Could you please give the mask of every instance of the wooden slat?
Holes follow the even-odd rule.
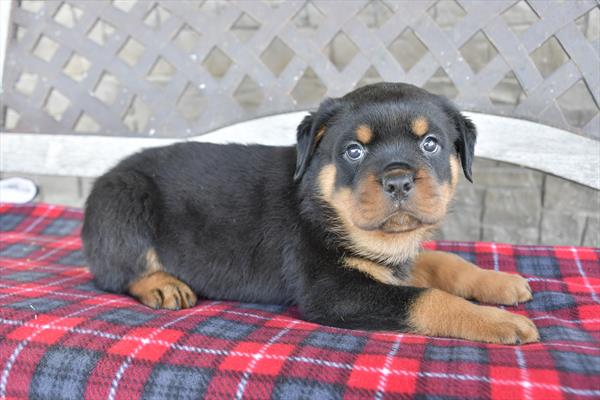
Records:
[[[553,174],[600,190],[600,143],[596,141],[555,128],[519,119],[476,113],[465,113],[477,125],[479,133],[476,156],[517,164]],[[100,175],[124,157],[144,148],[171,144],[179,140],[169,139],[58,135],[42,135],[23,133],[7,133],[0,136],[0,170],[9,172],[40,173],[55,175],[94,177]],[[186,140],[219,143],[255,143],[271,145],[294,145],[296,128],[306,112],[293,112],[239,123],[201,136],[193,137]]]

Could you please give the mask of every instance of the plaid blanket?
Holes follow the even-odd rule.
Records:
[[[539,399],[600,398],[600,249],[567,247],[516,246],[488,243],[429,243],[428,247],[454,252],[484,267],[520,273],[529,279],[534,292],[534,301],[509,309],[534,319],[542,336],[541,343],[522,346],[487,345],[468,341],[383,332],[367,332],[331,328],[301,321],[296,308],[204,300],[192,309],[178,311],[152,310],[127,297],[97,291],[86,268],[78,235],[82,217],[81,210],[48,205],[4,206],[0,207],[0,398],[41,398],[64,399],[97,398],[122,399],[206,398],[341,399],[414,397],[476,399]]]

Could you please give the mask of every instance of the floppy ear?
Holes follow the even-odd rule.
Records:
[[[294,181],[297,182],[301,179],[307,168],[318,144],[325,133],[327,123],[340,107],[342,102],[338,99],[330,99],[323,100],[317,112],[312,112],[303,119],[297,129],[297,148],[296,169],[294,175]]]
[[[456,127],[459,134],[455,144],[457,151],[459,154],[465,177],[471,182],[473,182],[471,169],[474,156],[474,149],[476,141],[476,137],[477,133],[476,128],[472,121],[468,118],[464,116],[459,112],[455,112]]]

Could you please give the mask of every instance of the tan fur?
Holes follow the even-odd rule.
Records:
[[[456,156],[452,155],[449,160],[451,175],[450,183],[445,183],[438,185],[433,177],[424,171],[418,171],[417,176],[422,182],[422,190],[416,191],[416,195],[414,202],[419,205],[418,211],[429,215],[434,219],[440,219],[446,215],[449,205],[454,195],[458,179],[459,165]]]
[[[425,169],[421,169],[416,172],[416,186],[411,201],[404,206],[409,213],[398,213],[388,218],[393,212],[392,205],[381,188],[381,184],[372,173],[361,179],[354,193],[349,187],[335,188],[336,170],[334,164],[324,165],[319,176],[319,185],[322,197],[337,213],[337,227],[348,241],[349,246],[360,255],[375,260],[395,264],[414,258],[420,250],[420,243],[428,238],[432,231],[444,217],[454,193],[458,177],[459,165],[456,156],[451,156],[449,161],[451,172],[451,182],[440,185],[434,177]],[[410,213],[418,216],[427,224],[421,225]],[[379,229],[382,223],[385,230]]]
[[[419,252],[421,242],[427,238],[432,226],[424,226],[413,231],[402,233],[388,233],[381,231],[369,231],[358,228],[354,223],[353,212],[355,205],[351,190],[348,188],[334,189],[336,170],[332,163],[323,167],[319,176],[319,184],[322,198],[337,212],[336,224],[341,233],[348,241],[348,245],[359,254],[371,259],[393,264],[400,263],[412,258]]]
[[[146,253],[145,255],[146,263],[146,275],[159,271],[163,270],[163,267],[158,258],[158,256],[154,248],[150,248]]]
[[[352,216],[354,222],[361,226],[365,226],[369,225],[374,221],[382,219],[388,209],[389,205],[385,198],[381,189],[381,185],[373,174],[369,174],[361,180],[356,190],[357,205],[348,204],[348,206],[356,209]],[[349,192],[342,194],[342,197],[347,198],[353,197],[349,189],[341,189]]]
[[[315,143],[319,143],[323,136],[324,136],[326,129],[325,131],[325,127],[321,127],[317,132],[315,136]]]
[[[448,204],[453,197],[455,192],[456,186],[458,182],[459,168],[460,168],[458,160],[455,155],[451,155],[449,161],[450,168],[451,174],[451,179],[449,184],[444,184],[441,191],[442,193],[442,203]]]
[[[454,187],[452,184],[444,183],[440,185],[436,179],[425,169],[420,169],[416,171],[415,177],[416,183],[413,195],[409,203],[405,205],[406,209],[422,217],[424,221],[438,223],[443,219],[447,212],[449,204],[454,194]]]
[[[341,189],[348,192],[348,193],[341,193],[342,197],[350,199],[347,206],[350,208],[352,222],[359,228],[369,230],[380,227],[383,221],[392,214],[394,210],[392,204],[382,190],[381,184],[373,174],[369,174],[361,179],[354,193],[350,193],[350,189]],[[413,217],[405,213],[395,214],[383,224],[384,230],[398,233],[411,230],[419,226],[419,222]]]
[[[442,336],[460,338],[485,342],[510,344],[535,342],[539,340],[539,334],[532,321],[523,316],[507,312],[498,308],[476,305],[464,299],[436,289],[430,289],[422,294],[411,307],[409,314],[409,325],[415,333],[432,336]]]
[[[434,221],[440,221],[446,214],[450,203],[454,195],[458,180],[459,166],[457,158],[453,154],[449,160],[451,175],[451,179],[449,183],[438,184],[436,180],[430,173],[423,169],[417,170],[416,175],[417,185],[411,202],[408,206],[409,209]]]
[[[361,125],[357,128],[356,133],[356,137],[361,143],[366,144],[370,143],[372,141],[373,137],[373,133],[371,129],[367,126],[365,125]]]
[[[391,268],[368,260],[356,257],[347,257],[343,260],[346,267],[355,269],[360,271],[367,275],[371,278],[379,282],[390,285],[400,286],[405,284],[404,281],[395,276]]]
[[[154,309],[163,308],[176,310],[182,308],[188,308],[194,306],[197,300],[196,296],[192,290],[187,285],[168,273],[161,271],[157,271],[142,277],[131,284],[128,289],[130,294],[135,297],[142,303]]]
[[[454,254],[437,251],[427,251],[422,253],[415,259],[409,282],[411,286],[436,288],[455,295],[485,303],[510,305],[531,300],[532,294],[527,280],[518,275],[494,271],[484,270]]]
[[[421,169],[416,172],[416,185],[412,199],[411,204],[416,212],[437,221],[442,219],[446,214],[448,203],[450,199],[449,192],[447,188],[447,184],[439,185],[434,177],[425,170]]]
[[[451,155],[449,161],[451,172],[451,185],[453,192],[455,188],[457,183],[458,183],[458,179],[460,167],[459,162],[456,156],[455,155]]]
[[[427,133],[429,128],[428,122],[426,118],[424,117],[418,117],[412,121],[411,126],[412,131],[416,136],[421,137]]]

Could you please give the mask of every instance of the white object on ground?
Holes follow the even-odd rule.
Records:
[[[0,180],[0,202],[23,204],[31,201],[37,196],[38,189],[35,183],[31,180],[19,177],[12,177]]]

